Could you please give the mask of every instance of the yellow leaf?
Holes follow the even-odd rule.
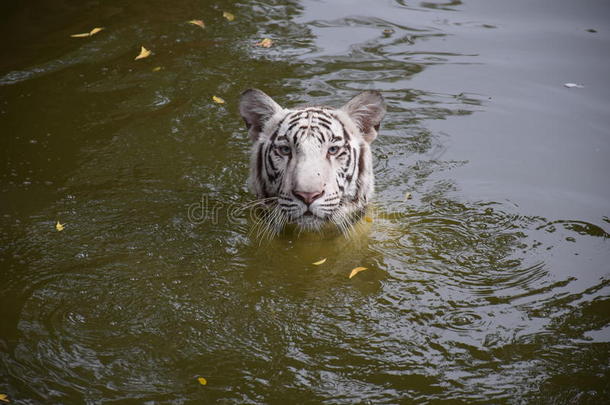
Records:
[[[409,200],[412,199],[412,194],[409,192],[408,191],[405,195],[405,200]]]
[[[212,99],[215,103],[222,104],[226,103],[225,102],[225,100],[219,97],[215,96],[213,96]]]
[[[58,220],[55,226],[57,231],[61,231],[64,230],[64,224],[61,224]]]
[[[357,274],[363,271],[367,270],[367,268],[363,267],[355,267],[351,272],[349,276],[350,279],[356,275]]]
[[[187,22],[189,23],[198,26],[202,28],[206,27],[205,26],[204,22],[201,20],[191,20]]]
[[[259,46],[269,48],[273,45],[273,41],[269,38],[266,38],[258,42],[254,45]]]
[[[223,11],[223,17],[227,19],[228,21],[232,21],[236,18],[235,17],[233,14],[226,11]]]
[[[311,264],[315,265],[320,265],[326,262],[327,258],[324,258],[320,260]]]
[[[136,60],[146,58],[150,56],[151,52],[152,51],[148,50],[143,46],[141,46],[141,50],[139,55],[133,60]]]
[[[365,221],[370,223],[373,222],[373,218],[369,217],[370,216],[366,216],[364,217]]]
[[[93,29],[92,29],[89,33],[90,36],[94,35],[98,33],[104,29],[103,27],[97,27]]]
[[[70,37],[79,38],[89,37],[98,33],[104,29],[103,27],[95,27],[97,28],[93,28],[90,32],[86,33],[74,34]]]
[[[203,385],[207,385],[207,381],[204,377],[200,377],[197,379],[200,384]]]
[[[7,402],[7,403],[11,401],[9,400],[7,395],[5,394],[0,394],[0,401]]]
[[[153,72],[157,72],[163,69],[162,68],[161,66],[156,66],[158,67],[154,67],[152,70]]]

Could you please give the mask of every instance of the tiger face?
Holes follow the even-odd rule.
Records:
[[[356,220],[361,217],[374,192],[374,182],[370,144],[376,138],[378,129],[385,112],[385,105],[380,93],[372,91],[363,92],[338,109],[327,107],[308,107],[293,109],[284,109],[261,90],[251,89],[241,94],[240,113],[245,121],[253,144],[248,184],[250,190],[270,207],[269,226],[273,233],[278,233],[287,223],[293,223],[303,230],[320,230],[327,224],[334,224],[339,230],[346,232]]]

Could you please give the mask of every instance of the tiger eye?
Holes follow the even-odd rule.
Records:
[[[335,155],[339,152],[340,148],[339,146],[332,146],[328,148],[328,154],[333,155]]]
[[[283,145],[281,145],[277,147],[278,152],[283,155],[288,155],[291,153],[291,149],[289,146]]]

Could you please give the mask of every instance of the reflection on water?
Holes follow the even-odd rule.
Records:
[[[547,125],[546,105],[528,100],[533,109],[520,120],[511,82],[519,81],[528,62],[507,39],[501,64],[492,56],[499,46],[488,38],[520,38],[532,28],[520,19],[529,6],[503,5],[504,14],[489,16],[487,3],[437,2],[297,1],[210,4],[185,0],[170,7],[162,2],[4,5],[1,40],[7,53],[0,64],[0,149],[4,151],[0,182],[2,192],[0,242],[0,391],[18,403],[185,403],[194,401],[240,403],[458,402],[463,403],[534,402],[601,403],[608,400],[610,321],[608,262],[608,221],[605,175],[590,171],[592,188],[565,177],[560,200],[544,194],[545,184],[534,181],[549,162],[566,163],[563,149],[545,143],[544,131],[523,134],[522,125]],[[287,106],[309,103],[339,105],[362,89],[382,89],[390,111],[374,148],[377,194],[369,222],[352,237],[284,234],[268,242],[251,237],[248,215],[231,215],[231,209],[252,201],[244,186],[248,168],[248,139],[237,116],[236,99],[246,87],[261,87]],[[592,123],[583,136],[603,153],[610,148],[609,140],[595,137],[609,127],[587,100],[571,105]],[[565,52],[579,52],[590,31],[565,31],[553,22],[535,20],[564,35]],[[602,52],[610,39],[594,18],[577,10],[575,19],[600,28],[591,52]],[[189,208],[201,201],[217,210],[212,217],[189,218]],[[68,35],[101,25],[107,30],[87,40],[74,40]],[[607,82],[597,92],[568,94],[608,102]],[[590,159],[573,162],[572,174],[600,161],[593,151]],[[544,4],[557,15],[574,11],[566,2]],[[133,62],[142,43],[154,51],[153,57]],[[557,125],[572,128],[571,114],[561,109]],[[557,130],[555,143],[571,145],[573,135]],[[502,143],[495,132],[511,131],[516,146]],[[252,45],[267,36],[276,44],[268,50]],[[474,71],[483,72],[476,83],[459,79]],[[350,280],[347,275],[356,265],[369,268]],[[559,155],[546,162],[540,144]],[[184,23],[194,18],[204,19],[206,29]],[[552,52],[534,62],[553,66]],[[223,9],[237,15],[232,23],[222,17]],[[228,100],[224,106],[211,102],[214,94]],[[607,15],[607,6],[598,2],[598,15]],[[66,224],[62,233],[53,228],[56,220]],[[519,167],[532,174],[521,177]]]

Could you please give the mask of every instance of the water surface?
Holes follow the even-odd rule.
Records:
[[[610,189],[608,181],[610,146],[610,57],[609,6],[604,2],[540,1],[291,1],[263,2],[151,1],[38,2],[9,2],[0,6],[0,149],[2,156],[0,171],[0,391],[16,403],[600,403],[610,401]],[[378,189],[369,231],[351,239],[288,234],[263,244],[252,235],[247,217],[230,213],[253,199],[246,189],[249,142],[236,108],[240,92],[258,86],[288,107],[308,103],[338,106],[363,89],[381,89],[389,111],[373,148]],[[203,203],[215,215],[193,218],[188,209]],[[69,37],[97,26],[106,29],[89,39]],[[134,62],[141,45],[153,51],[152,57]],[[253,45],[267,36],[275,42],[269,50]],[[350,280],[347,275],[356,265],[370,268]],[[204,19],[205,30],[184,22]],[[231,23],[221,16],[226,9],[237,17]],[[226,100],[225,105],[212,102],[214,94]],[[325,257],[329,259],[321,267],[310,264]],[[568,82],[583,84],[583,88],[566,88]],[[56,220],[66,225],[60,233],[55,228]]]

